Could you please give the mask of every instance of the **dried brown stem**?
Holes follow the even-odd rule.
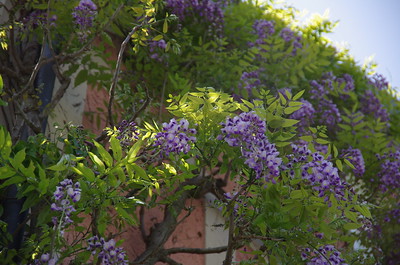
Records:
[[[142,25],[138,25],[138,26],[133,27],[122,43],[118,54],[116,66],[112,80],[109,92],[108,113],[108,122],[112,128],[113,126],[114,128],[114,123],[112,115],[112,107],[114,99],[115,94],[115,90],[116,88],[120,70],[122,62],[123,55],[128,44],[130,40],[133,35]]]

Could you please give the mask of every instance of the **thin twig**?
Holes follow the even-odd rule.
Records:
[[[16,65],[13,64],[17,73],[19,74],[23,69],[25,69],[22,65],[22,63],[20,57],[16,54],[15,47],[15,32],[14,15],[16,14],[11,14],[10,17],[10,19],[12,22],[10,29],[10,44],[9,46],[10,54],[12,58]]]
[[[135,112],[135,113],[129,121],[130,122],[134,121],[137,118],[141,112],[145,110],[151,101],[151,99],[149,95],[149,91],[147,85],[145,84],[144,83],[146,95],[146,98],[143,104],[138,111]]]
[[[266,236],[249,235],[245,235],[247,236],[238,236],[237,239],[257,239],[269,241],[286,241],[286,239],[284,238],[274,238]]]
[[[122,43],[118,54],[116,67],[114,73],[110,88],[109,94],[108,111],[108,122],[112,128],[113,126],[114,128],[114,123],[112,115],[112,106],[114,99],[115,91],[118,79],[121,66],[122,62],[123,54],[130,40],[133,35],[142,25],[138,25],[134,27],[133,27]]]
[[[50,103],[45,108],[40,116],[41,119],[46,118],[49,114],[55,107],[59,102],[65,93],[68,88],[70,84],[71,80],[69,77],[66,77],[59,74],[62,74],[56,71],[57,77],[59,80],[61,84],[61,86],[57,91],[57,92]]]
[[[162,120],[162,114],[164,103],[165,92],[166,86],[167,76],[167,72],[165,72],[163,83],[161,97],[159,112],[159,122],[163,121]]]

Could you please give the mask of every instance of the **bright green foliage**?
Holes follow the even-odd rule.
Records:
[[[22,263],[31,263],[45,253],[59,253],[59,262],[71,257],[79,265],[99,259],[86,250],[88,237],[96,236],[111,239],[131,226],[144,228],[142,212],[153,209],[163,209],[165,219],[143,234],[147,248],[136,261],[144,258],[143,264],[151,264],[171,258],[163,245],[180,222],[179,217],[185,209],[188,215],[194,210],[184,203],[211,191],[217,198],[215,205],[226,220],[224,227],[229,231],[228,252],[225,265],[231,264],[229,251],[257,242],[262,246],[247,252],[255,258],[240,264],[306,264],[301,255],[307,248],[317,251],[321,246],[334,245],[348,264],[378,264],[391,262],[393,245],[397,244],[400,225],[398,221],[400,170],[395,152],[400,152],[400,103],[393,90],[373,81],[373,65],[358,66],[346,51],[338,51],[325,36],[337,24],[319,16],[314,17],[308,25],[297,25],[295,10],[287,7],[279,8],[271,1],[261,4],[256,1],[231,1],[220,8],[223,15],[223,31],[219,36],[215,25],[211,25],[204,15],[194,13],[183,20],[177,17],[168,3],[156,0],[99,1],[93,25],[87,32],[80,32],[70,13],[79,1],[30,1],[12,11],[37,10],[57,16],[55,29],[47,23],[27,28],[13,17],[0,26],[1,58],[11,56],[9,34],[17,33],[21,40],[39,40],[38,44],[49,43],[53,52],[57,51],[54,67],[59,70],[57,77],[61,82],[68,80],[76,87],[85,83],[108,90],[110,107],[108,121],[112,125],[97,136],[71,124],[49,136],[37,134],[25,140],[19,139],[4,127],[0,127],[0,193],[12,186],[18,187],[17,197],[24,200],[22,211],[29,210],[23,248],[20,253],[6,249],[13,238],[6,233],[7,223],[0,222],[3,237],[0,254],[0,260],[11,261],[17,254]],[[280,163],[278,175],[257,178],[257,173],[246,152],[253,152],[254,163],[263,160],[261,147],[229,143],[223,136],[225,123],[243,113],[255,113],[265,125],[265,139],[276,151]],[[67,212],[50,210],[60,183],[66,179],[80,184],[81,198],[74,205],[76,211],[71,213],[72,224],[54,226],[52,217],[63,218]],[[18,80],[10,66],[9,71],[0,70],[0,106],[19,101],[15,91],[6,85],[12,83],[29,87],[30,72]],[[167,123],[172,118],[169,123],[186,121],[194,137],[184,143],[186,151],[165,153],[165,145],[181,141],[185,135],[175,135],[182,130]],[[323,173],[337,174],[340,179],[340,187],[333,186],[321,192]],[[127,132],[111,121],[118,118],[136,122]],[[120,43],[126,46],[117,61],[110,59],[111,51],[120,50]],[[309,155],[295,153],[293,145],[307,147]],[[311,162],[322,161],[325,171],[321,172]],[[226,180],[235,183],[235,191],[226,190]],[[63,231],[76,235],[74,241],[67,241]],[[268,34],[259,29],[256,25],[269,25]],[[313,174],[320,179],[320,184],[307,177]],[[357,240],[365,249],[353,250]],[[30,95],[22,90],[21,99],[27,99]],[[234,137],[240,138],[241,131],[237,129]],[[361,161],[354,149],[363,154]],[[311,153],[322,156],[315,160]],[[113,108],[120,110],[118,114],[112,113]],[[159,136],[169,131],[169,136]],[[0,216],[5,210],[0,206]]]

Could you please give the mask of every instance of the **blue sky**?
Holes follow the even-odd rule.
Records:
[[[310,12],[305,17],[309,17],[314,13],[324,14],[325,10],[329,9],[329,19],[334,20],[339,20],[338,26],[334,29],[334,33],[325,35],[335,43],[342,44],[346,41],[346,47],[350,48],[350,53],[361,66],[365,59],[374,54],[373,60],[379,65],[376,71],[384,75],[392,86],[400,90],[400,0],[297,0],[288,0],[284,1],[300,10],[306,9]]]

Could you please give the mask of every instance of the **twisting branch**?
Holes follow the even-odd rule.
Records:
[[[226,251],[228,248],[228,246],[219,246],[221,247],[207,248],[174,248],[166,249],[165,252],[167,254],[183,253],[200,254],[205,254],[220,253]]]
[[[147,234],[145,230],[145,226],[144,213],[144,206],[141,206],[140,209],[139,213],[140,217],[140,229],[143,241],[147,244],[148,238]]]
[[[180,193],[180,197],[165,208],[164,218],[162,222],[155,225],[148,238],[147,248],[134,262],[134,264],[148,264],[146,265],[154,264],[165,256],[163,252],[164,251],[163,246],[170,236],[175,230],[178,223],[177,218],[185,206],[186,200],[198,193],[204,193],[208,191],[212,188],[212,185],[207,185],[207,183],[214,180],[213,178],[204,174],[199,174],[199,175],[182,183],[175,193]],[[196,190],[185,190],[184,187],[188,185],[194,185],[198,187]]]
[[[32,130],[35,134],[37,134],[41,133],[41,129],[40,126],[35,125],[32,121],[27,115],[24,110],[23,110],[18,102],[15,102],[15,106],[17,107],[19,113],[22,117],[23,119],[26,123]]]
[[[162,256],[164,257],[160,258],[160,261],[164,262],[170,265],[182,265],[182,264],[177,262],[171,258],[166,256]]]
[[[114,128],[114,123],[112,115],[112,106],[114,99],[115,91],[118,79],[122,61],[123,55],[125,51],[127,44],[128,46],[129,41],[133,35],[142,25],[138,25],[134,27],[133,27],[122,43],[118,54],[116,67],[114,73],[109,92],[108,113],[108,122],[112,128],[113,126]]]
[[[56,71],[57,78],[58,78],[61,84],[61,86],[57,91],[57,92],[50,103],[46,107],[43,111],[40,116],[41,119],[46,118],[49,114],[55,107],[59,102],[64,95],[70,84],[71,80],[69,77],[66,77],[62,75],[59,71]]]
[[[242,236],[240,235],[236,238],[239,239],[258,239],[268,241],[286,241],[286,239],[284,238],[276,238],[265,236],[249,235]]]
[[[234,225],[234,213],[232,210],[229,217],[229,231],[228,244],[226,252],[225,261],[224,259],[223,265],[231,265],[232,263],[233,254],[234,248]]]

